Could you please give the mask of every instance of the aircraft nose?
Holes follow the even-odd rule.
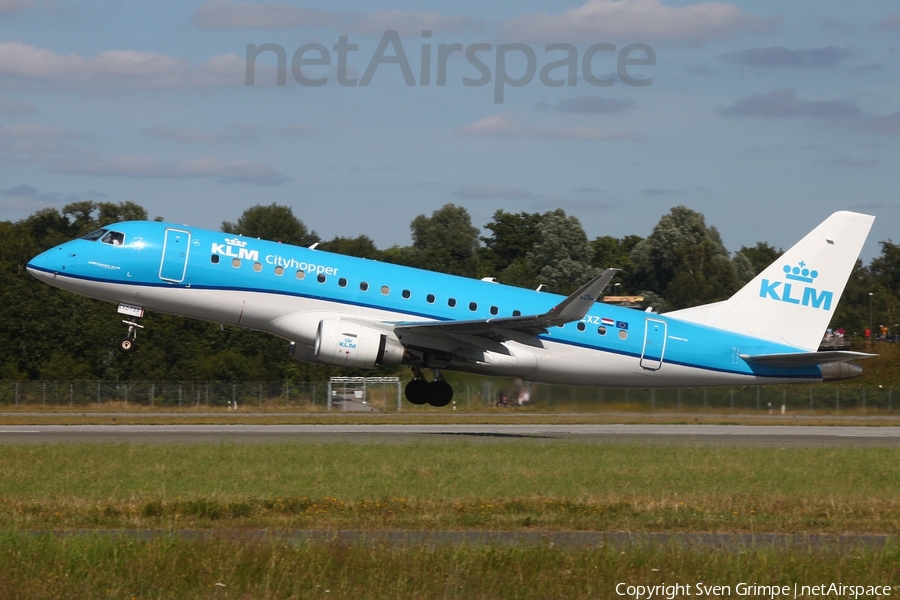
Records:
[[[65,245],[61,245],[46,251],[31,259],[26,266],[26,271],[33,276],[39,279],[43,279],[43,276],[51,275],[66,270],[66,263],[75,255],[66,249]]]

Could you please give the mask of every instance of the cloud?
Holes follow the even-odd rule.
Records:
[[[886,15],[879,20],[875,25],[876,28],[898,30],[896,29],[900,29],[900,13],[895,13]]]
[[[479,22],[467,17],[455,15],[448,16],[432,12],[406,11],[400,10],[383,10],[358,19],[350,27],[351,31],[359,33],[382,33],[388,30],[397,30],[400,35],[420,35],[423,30],[455,32],[470,30],[477,30],[481,28]]]
[[[831,167],[838,166],[861,167],[868,167],[877,165],[880,161],[874,158],[858,159],[847,156],[840,156],[830,159],[816,159],[812,162],[818,164]]]
[[[573,190],[574,193],[579,193],[594,194],[605,193],[606,191],[602,189],[598,188],[594,186],[588,186]]]
[[[206,28],[259,29],[280,29],[302,27],[331,27],[340,28],[352,33],[381,33],[387,30],[396,30],[402,35],[420,35],[423,30],[455,32],[480,29],[480,23],[468,17],[427,12],[399,10],[383,10],[370,14],[361,14],[309,9],[280,2],[256,3],[241,3],[228,0],[208,0],[194,13],[194,21],[197,26]]]
[[[7,196],[22,197],[31,197],[37,195],[39,189],[27,184],[23,184],[5,189],[2,193]]]
[[[900,110],[889,115],[881,116],[873,118],[866,124],[865,129],[871,132],[877,133],[894,134],[900,134]]]
[[[315,133],[317,129],[314,125],[307,125],[293,124],[291,125],[286,125],[269,128],[268,131],[289,135],[301,137],[311,135]]]
[[[606,98],[595,96],[585,95],[577,98],[560,100],[557,104],[556,110],[563,112],[576,113],[602,113],[621,112],[627,110],[636,108],[636,103],[631,99]]]
[[[121,156],[108,161],[92,160],[63,160],[50,165],[50,171],[74,175],[92,175],[160,178],[214,178],[220,183],[251,183],[261,185],[281,185],[289,179],[269,165],[251,162],[243,159],[226,161],[213,157],[186,160],[179,162],[165,162],[151,157],[131,156]]]
[[[508,200],[525,199],[533,197],[532,193],[525,189],[513,188],[492,183],[462,186],[453,192],[454,196],[465,199],[481,200],[492,199],[503,199]]]
[[[36,107],[30,103],[18,101],[8,97],[0,97],[0,112],[14,114],[26,114],[36,112]]]
[[[754,67],[834,67],[847,58],[853,56],[853,52],[849,49],[832,46],[808,49],[791,49],[781,46],[754,48],[720,55],[717,58],[726,62]]]
[[[32,4],[31,0],[0,0],[0,15],[5,14],[12,14],[22,12],[27,9],[31,8]]]
[[[23,124],[21,125],[10,125],[0,126],[0,140],[6,139],[29,140],[54,140],[78,137],[77,134],[59,128],[37,124]]]
[[[342,21],[334,13],[298,7],[281,2],[273,2],[260,4],[248,3],[234,3],[227,0],[209,0],[198,8],[194,15],[194,21],[199,27],[210,28],[273,29],[306,26],[316,26],[341,25]]]
[[[516,17],[504,25],[504,33],[510,38],[546,41],[593,41],[604,38],[652,40],[701,40],[725,37],[739,32],[769,29],[776,21],[771,19],[764,19],[745,13],[735,4],[716,2],[701,3],[678,7],[665,6],[658,0],[590,0],[580,7],[566,10],[560,15],[549,15],[544,12]]]
[[[234,54],[215,56],[196,66],[190,65],[185,59],[154,53],[129,50],[114,50],[87,57],[74,54],[62,55],[45,48],[41,48],[18,42],[0,42],[0,78],[54,88],[87,90],[154,89],[242,85],[244,80],[245,61]]]
[[[652,196],[665,196],[680,195],[684,193],[682,190],[673,189],[669,188],[647,188],[640,190],[641,194]]]
[[[22,184],[5,189],[0,193],[7,198],[0,200],[0,208],[8,210],[27,212],[31,213],[63,202],[70,203],[80,200],[83,195],[76,193],[41,192],[36,188],[28,184]]]
[[[777,117],[811,117],[825,119],[848,119],[862,116],[862,111],[851,101],[839,100],[813,101],[797,98],[795,90],[791,89],[786,89],[752,95],[738,100],[731,106],[716,110],[719,114],[733,117],[754,116]]]
[[[583,140],[606,141],[624,141],[641,139],[637,135],[625,132],[612,132],[592,127],[562,127],[552,128],[530,127],[518,124],[508,112],[486,117],[475,122],[461,127],[457,132],[462,135],[483,136],[489,136],[501,138],[531,138],[549,140]]]
[[[193,143],[214,143],[235,140],[237,136],[226,134],[219,134],[207,131],[192,128],[182,127],[177,127],[157,126],[145,130],[146,133],[152,136],[173,141]]]

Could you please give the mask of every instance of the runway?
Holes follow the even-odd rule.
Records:
[[[532,424],[430,424],[419,425],[377,424],[358,425],[337,424],[333,425],[68,425],[0,426],[0,444],[101,443],[148,443],[171,444],[220,443],[388,443],[445,443],[465,440],[480,443],[507,443],[513,441],[530,441],[536,443],[558,443],[562,442],[686,444],[785,447],[900,446],[900,427],[826,426],[668,425],[586,424],[582,425]]]

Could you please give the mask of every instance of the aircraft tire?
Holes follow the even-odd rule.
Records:
[[[124,337],[119,340],[118,345],[118,349],[123,353],[128,353],[132,351],[134,347],[134,341],[128,337]]]
[[[409,382],[405,388],[405,395],[407,400],[414,405],[423,405],[428,403],[429,397],[430,384],[424,379],[414,379]]]
[[[431,406],[438,407],[445,407],[452,401],[453,395],[453,389],[446,381],[438,380],[429,384],[429,395],[428,402]]]

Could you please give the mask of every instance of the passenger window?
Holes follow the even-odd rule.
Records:
[[[321,284],[321,283],[325,283],[326,279],[326,277],[324,274],[320,273],[317,277],[317,281]]]
[[[390,289],[389,286],[383,286],[382,285],[381,290],[382,295],[387,295],[390,293]]]
[[[517,310],[514,310],[512,314],[512,316],[516,317],[521,316],[521,311]]]
[[[449,300],[448,298],[448,306],[452,308],[454,308],[456,305],[456,301],[454,298],[450,298]]]
[[[607,332],[607,328],[604,326],[599,326],[598,329],[598,334],[602,336],[605,336]]]
[[[278,276],[282,276],[284,272],[284,268],[281,266],[276,266],[274,270],[275,274]]]
[[[433,294],[428,294],[426,298],[426,301],[431,304],[434,303],[436,298],[435,297]]]
[[[473,312],[477,311],[477,303],[473,302],[470,302],[469,305],[469,310]]]
[[[305,277],[305,271],[301,270],[298,270],[296,273],[296,278],[299,280],[303,280]]]
[[[584,331],[585,329],[585,325],[583,322],[579,322],[577,325],[578,332],[579,331]]]
[[[254,262],[253,268],[255,272],[261,272],[262,270],[262,264],[258,262],[256,262],[255,264]]]
[[[494,306],[491,306],[490,309],[490,314],[493,315],[498,315],[499,311],[498,307]]]
[[[409,299],[411,296],[411,292],[408,290],[403,290],[401,294],[404,299]]]
[[[236,268],[239,268],[241,265],[241,260],[238,258],[234,258],[232,261],[232,266]]]
[[[626,340],[628,336],[628,334],[627,330],[620,330],[618,334],[618,337],[622,340]]]
[[[220,259],[219,255],[217,254],[212,254],[210,259],[212,264],[218,264]]]
[[[343,288],[344,287],[346,287],[348,282],[346,278],[340,278],[338,282],[338,285]]]
[[[368,290],[369,286],[367,282],[361,282],[360,285],[360,290],[364,292],[365,292]]]

